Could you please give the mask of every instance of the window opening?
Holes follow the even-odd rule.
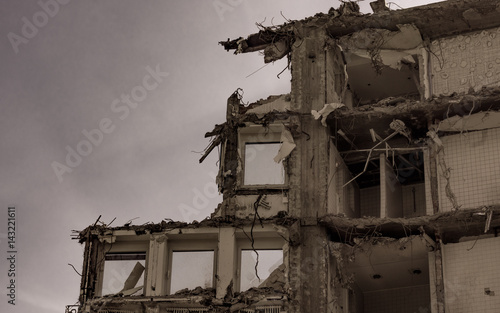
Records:
[[[208,288],[213,287],[214,265],[214,250],[207,250],[205,251],[173,251],[172,254],[171,277],[171,282],[170,293],[172,294],[178,291],[186,288],[193,289],[197,287]]]
[[[102,295],[107,295],[121,293],[127,295],[131,295],[143,290],[146,253],[144,252],[128,252],[126,253],[106,253],[105,258],[103,280],[102,291]]]
[[[246,142],[245,147],[244,174],[244,185],[256,185],[279,184],[285,184],[283,163],[277,163],[272,159],[277,155],[281,145],[279,142],[264,142],[254,143]]]
[[[271,273],[283,263],[283,253],[281,249],[276,249],[272,250],[241,250],[240,273],[240,291],[244,291],[253,287],[257,287],[269,277]],[[258,265],[257,262],[257,252],[258,254]]]
[[[414,55],[406,61],[402,61],[401,69],[397,70],[381,63],[379,70],[374,69],[372,59],[361,57],[354,54],[347,54],[348,59],[346,68],[348,76],[348,91],[346,95],[352,98],[345,101],[352,102],[355,106],[375,103],[385,98],[392,97],[405,96],[406,98],[411,97],[418,100],[420,96],[419,87],[419,77],[418,56]]]

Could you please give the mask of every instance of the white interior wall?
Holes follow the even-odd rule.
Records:
[[[348,217],[360,217],[359,189],[355,181],[344,187],[342,186],[352,179],[352,175],[340,155],[334,144],[330,142],[329,172],[328,179],[328,213],[335,214],[344,214]]]
[[[401,185],[394,172],[392,166],[388,163],[384,154],[380,154],[380,218],[391,217],[402,217],[403,213],[402,204],[402,194]]]
[[[446,191],[447,180],[442,170],[449,169],[449,187],[455,197],[460,209],[467,209],[476,208],[485,205],[500,204],[500,163],[498,159],[500,152],[500,128],[486,130],[471,132],[441,137],[445,150],[440,152],[441,158],[438,165],[439,203],[441,212],[451,211],[452,207],[452,203],[449,198]]]
[[[499,269],[500,251],[500,237],[494,237],[485,239],[475,240],[451,244],[442,245],[446,312],[461,313],[477,312],[488,313],[498,313],[500,306],[500,273]],[[485,293],[487,289],[493,291],[495,295]]]

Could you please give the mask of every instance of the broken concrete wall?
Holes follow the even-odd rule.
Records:
[[[432,94],[436,96],[453,93],[468,93],[470,89],[477,91],[486,86],[498,86],[500,82],[500,27],[491,29],[462,34],[455,36],[434,40],[430,46],[430,59],[432,87]]]
[[[133,312],[156,312],[173,308],[191,309],[196,312],[229,312],[227,306],[238,304],[242,310],[256,304],[261,307],[284,307],[282,299],[287,289],[289,256],[287,243],[289,223],[276,220],[270,223],[268,219],[257,219],[254,224],[246,219],[229,222],[219,220],[207,220],[194,224],[173,222],[116,228],[108,228],[104,226],[90,227],[80,234],[80,241],[86,242],[84,274],[82,278],[82,291],[88,291],[80,300],[83,305],[81,312],[101,312],[106,309],[121,310],[136,310]],[[252,250],[257,249],[283,250],[283,263],[264,282],[265,271],[260,273],[263,282],[262,286],[236,294],[239,288],[237,284],[241,270],[241,261],[239,253],[244,250]],[[184,271],[184,277],[193,273],[201,273],[212,269],[173,267],[173,253],[182,251],[190,253],[194,251],[213,251],[214,262],[212,287],[197,287],[191,290],[186,289],[171,291],[174,276],[178,278],[175,283],[179,284],[183,276],[179,271]],[[120,262],[134,263],[138,254],[143,254],[140,266],[136,264],[133,271],[127,270],[120,264],[106,268],[107,262]],[[133,294],[127,294],[124,290],[110,294],[104,290],[120,288],[131,283],[138,292]],[[141,273],[137,274],[136,268],[140,267]],[[275,303],[266,302],[268,297]],[[131,277],[133,273],[135,278],[132,283]],[[253,268],[247,268],[252,274]],[[261,262],[267,261],[263,256]],[[142,273],[144,278],[139,280]],[[121,285],[115,286],[118,281]]]
[[[422,36],[417,28],[413,24],[398,25],[398,31],[391,31],[387,29],[366,28],[337,39],[338,44],[342,47],[346,64],[345,70],[349,88],[345,98],[346,105],[351,108],[363,104],[375,103],[389,97],[407,97],[411,96],[416,99],[423,98],[427,79],[426,67],[421,65],[424,61],[421,55],[423,48]]]
[[[418,29],[413,25],[398,25],[399,31],[391,31],[384,29],[367,28],[339,39],[339,43],[346,52],[352,53],[376,63],[380,62],[379,66],[385,65],[400,70],[404,62],[411,63],[415,63],[415,60],[410,56],[420,53],[420,49],[422,44],[422,37]]]
[[[484,111],[472,114],[472,112],[464,116],[458,115],[448,118],[440,122],[438,126],[440,131],[449,132],[460,132],[469,131],[482,130],[500,127],[500,112],[487,110],[488,111]]]
[[[291,99],[289,94],[283,94],[285,95],[275,96],[269,97],[268,99],[259,101],[255,104],[251,104],[245,108],[245,114],[256,114],[260,117],[264,116],[267,113],[276,112],[280,112],[284,113],[291,110]]]
[[[343,214],[347,217],[360,217],[359,190],[357,183],[353,182],[344,187],[342,186],[352,179],[352,175],[346,165],[335,146],[331,141],[330,144],[330,159],[328,171],[329,171],[328,182],[328,214]]]
[[[500,237],[483,239],[474,238],[470,241],[452,244],[447,244],[443,246],[443,264],[445,288],[446,312],[461,313],[475,312],[496,313],[500,307],[500,271],[498,271],[498,264],[500,257]]]
[[[363,298],[363,293],[356,284],[357,283],[351,281],[347,283],[344,278],[345,270],[343,266],[344,265],[342,257],[339,252],[335,243],[329,241],[328,246],[329,254],[328,263],[328,276],[329,280],[328,291],[328,312],[337,313],[342,313],[346,312],[355,313],[364,313]]]
[[[345,94],[347,90],[347,77],[346,66],[341,48],[332,40],[326,40],[326,56],[325,60],[326,74],[325,78],[326,88],[328,91],[325,98],[325,103],[345,103]],[[348,107],[352,108],[352,103],[347,103]]]
[[[479,207],[485,205],[494,205],[500,203],[500,168],[498,165],[498,156],[500,153],[500,128],[465,133],[441,137],[442,142],[445,150],[440,152],[437,160],[438,164],[439,203],[441,212],[445,212],[454,209],[467,209]],[[454,201],[458,207],[454,208]]]
[[[271,96],[265,99],[249,104],[242,103],[242,92],[239,88],[229,98],[227,104],[227,122],[216,126],[213,131],[207,133],[205,137],[215,137],[200,160],[201,163],[209,153],[213,151],[215,147],[221,145],[219,172],[216,179],[220,189],[223,193],[223,201],[213,216],[246,218],[253,215],[257,207],[262,207],[262,217],[272,217],[283,211],[288,211],[287,200],[289,158],[295,148],[294,137],[289,128],[293,128],[290,122],[290,116],[294,115],[290,110],[291,99],[289,95]],[[256,203],[258,197],[260,203]]]
[[[427,215],[433,215],[434,213],[433,201],[433,197],[437,199],[437,191],[433,191],[432,188],[433,184],[431,179],[433,171],[436,170],[436,165],[434,161],[433,166],[431,166],[430,150],[431,149],[427,148],[423,150],[424,171],[425,197],[425,206]],[[437,188],[437,179],[434,179],[434,182]],[[436,175],[433,176],[436,177]],[[436,203],[437,206],[437,200]]]
[[[99,266],[102,260],[104,244],[94,235],[88,232],[82,235],[85,239],[84,259],[81,282],[79,301],[82,305],[88,300],[100,293],[100,289],[99,278],[102,273],[102,268]]]
[[[261,218],[270,218],[276,216],[281,212],[288,212],[288,200],[286,194],[282,193],[283,194],[269,194],[260,196],[258,195],[241,195],[235,196],[234,209],[234,217],[243,219],[248,218],[252,218],[256,211]]]

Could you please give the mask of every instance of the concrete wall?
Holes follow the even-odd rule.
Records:
[[[402,186],[402,201],[403,217],[413,217],[422,216],[426,215],[426,202],[425,183],[420,183],[418,184],[408,185]],[[415,200],[414,198],[413,187],[415,190]]]
[[[402,217],[403,212],[402,207],[402,196],[401,185],[398,180],[391,165],[388,163],[384,154],[380,154],[380,183],[381,193],[380,197],[381,209],[380,216],[381,218],[390,217]]]
[[[401,207],[403,211],[403,217],[413,217],[426,215],[426,208],[427,202],[424,182],[419,184],[401,186],[401,196],[402,198]],[[380,216],[380,185],[372,187],[361,189],[359,193],[360,203],[360,212],[361,216],[374,216],[376,217]],[[411,188],[415,188],[415,193],[416,197],[415,202],[416,208],[416,212],[414,212],[413,193]]]
[[[495,313],[499,311],[500,305],[500,273],[499,269],[500,251],[500,237],[491,238],[444,245],[443,250],[446,312],[461,313],[477,312],[488,313]],[[488,288],[496,294],[487,295],[484,288]]]
[[[364,313],[399,313],[404,312],[413,313],[430,312],[430,298],[429,285],[425,285],[421,286],[415,286],[403,288],[383,290],[364,293]],[[454,313],[456,311],[449,311]]]
[[[449,180],[450,188],[456,198],[457,202],[461,209],[474,208],[484,205],[500,204],[500,168],[498,158],[500,151],[500,128],[487,130],[472,132],[448,136],[441,138],[444,146],[444,152],[442,151],[446,167],[450,169],[450,178]],[[452,205],[446,194],[446,187],[447,181],[443,174],[442,168],[438,163],[438,176],[440,211],[451,211]]]
[[[335,214],[343,213],[348,217],[360,217],[360,212],[359,189],[356,182],[352,182],[344,188],[343,185],[352,179],[352,175],[348,169],[333,143],[330,143],[329,173],[328,178],[328,213]]]
[[[432,174],[431,167],[430,153],[428,149],[425,149],[423,154],[424,156],[424,173],[425,191],[426,211],[426,215],[430,215],[434,214],[434,209],[432,199],[432,193],[431,178]]]
[[[361,216],[365,216],[378,217],[380,216],[380,186],[371,187],[360,189],[360,212]]]
[[[269,194],[265,196],[263,205],[258,206],[258,212],[261,218],[266,218],[273,217],[277,215],[281,211],[288,211],[288,205],[287,203],[288,199],[285,193],[281,194]],[[235,217],[244,219],[249,217],[253,217],[255,211],[254,207],[254,203],[258,200],[258,195],[239,195],[235,197],[235,204],[236,202],[235,210]]]
[[[364,313],[364,296],[362,291],[355,282],[353,285],[353,289],[350,293],[349,300],[349,312],[352,313]]]
[[[436,40],[431,43],[430,49],[432,91],[432,95],[449,94],[447,93],[457,92],[461,93],[466,92],[471,88],[478,90],[484,86],[498,85],[500,78],[500,28],[495,28]]]

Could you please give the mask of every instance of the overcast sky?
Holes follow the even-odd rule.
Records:
[[[225,120],[226,100],[236,88],[243,88],[245,101],[253,101],[272,95],[290,92],[290,74],[286,71],[279,80],[276,76],[287,65],[285,60],[263,67],[263,58],[257,53],[236,56],[225,51],[217,42],[257,32],[255,22],[281,24],[285,19],[301,19],[340,5],[338,1],[261,0],[135,1],[130,0],[82,1],[68,0],[12,1],[0,3],[0,234],[1,246],[0,277],[1,285],[0,312],[44,313],[63,312],[65,305],[76,303],[79,292],[80,278],[68,264],[72,264],[81,272],[83,247],[70,238],[71,230],[82,230],[102,215],[100,220],[112,226],[120,226],[132,219],[135,225],[160,221],[165,218],[188,221],[205,219],[221,200],[215,192],[216,150],[202,165],[197,163],[208,141],[203,135]],[[7,206],[16,206],[16,306],[7,304],[7,212]],[[394,2],[405,8],[430,1],[399,0]],[[363,13],[371,12],[367,0],[361,3]]]

